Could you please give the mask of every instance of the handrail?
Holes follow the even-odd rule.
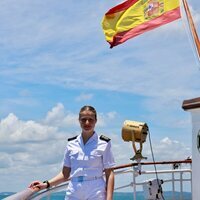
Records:
[[[141,165],[146,165],[144,166],[153,165],[160,165],[179,164],[191,164],[193,160],[189,159],[185,159],[187,160],[169,161],[151,162],[142,162],[138,163],[136,162],[123,165],[120,165],[112,168],[114,171],[115,175],[126,173],[132,173],[135,178],[134,172],[138,172],[136,170],[132,169],[125,169],[125,168],[137,166],[140,164]],[[58,192],[65,189],[67,187],[68,183],[69,182],[66,182],[62,184],[55,187],[50,188],[39,192],[31,196],[30,200],[38,200],[43,197],[46,196],[50,195],[51,193]],[[192,173],[191,169],[175,169],[171,170],[158,170],[157,172],[158,174],[167,173],[181,173],[185,172],[188,173]],[[115,190],[121,189],[129,187],[136,187],[136,185],[141,185],[145,183],[145,180],[144,182],[140,182],[136,183],[135,181],[128,184],[117,187]],[[167,179],[166,182],[179,181],[191,181],[191,179],[189,178],[187,179],[181,179],[183,180],[177,179]],[[140,173],[141,175],[146,174],[155,174],[155,171],[143,171],[143,169]]]
[[[58,192],[63,190],[67,187],[68,183],[69,182],[65,182],[57,186],[46,189],[38,192],[32,195],[29,199],[30,200],[34,199],[35,200],[39,200],[43,197],[50,195],[51,193]]]
[[[186,164],[191,164],[192,162],[192,160],[191,159],[187,159],[185,160],[171,161],[167,161],[151,162],[144,162],[136,163],[138,162],[122,165],[121,165],[111,168],[114,170],[125,168],[129,167],[138,166],[139,164],[142,165],[159,165],[174,164],[183,164],[181,163]]]
[[[140,182],[136,182],[136,178],[138,175],[153,174],[162,174],[166,173],[167,174],[171,173],[172,175],[172,179],[165,179],[165,182],[171,182],[173,187],[172,192],[174,192],[174,183],[175,181],[179,181],[182,189],[182,186],[183,182],[187,181],[191,182],[191,178],[187,178],[182,179],[182,173],[189,173],[191,177],[192,170],[187,168],[183,169],[160,170],[154,171],[149,171],[141,170],[141,166],[155,165],[159,165],[180,164],[191,164],[193,160],[189,159],[185,159],[187,160],[170,161],[150,162],[142,162],[138,163],[136,162],[123,165],[120,165],[112,168],[116,176],[117,175],[118,175],[130,173],[133,175],[133,180],[131,183],[127,183],[121,186],[118,186],[115,190],[121,189],[129,187],[133,187],[133,191],[134,199],[136,199],[136,186],[144,185],[142,184],[146,183],[146,181]],[[65,190],[68,184],[68,181],[57,186],[46,189],[35,193],[27,198],[25,199],[34,200],[38,200],[42,198],[42,197],[49,196],[53,193]],[[180,173],[180,178],[178,179],[174,177],[175,172],[176,173]],[[20,192],[14,195],[13,195],[8,198],[9,200],[11,199],[13,200],[13,197],[17,195],[18,197],[20,194]],[[17,198],[21,200],[23,198]],[[133,167],[134,168],[129,168],[129,167]],[[135,167],[138,166],[139,168]]]

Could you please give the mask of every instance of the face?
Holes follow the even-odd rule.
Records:
[[[93,112],[89,111],[86,110],[86,111],[81,112],[79,119],[80,125],[82,129],[82,132],[85,133],[93,133],[96,122],[96,120],[95,116]]]

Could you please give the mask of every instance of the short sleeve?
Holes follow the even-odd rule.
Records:
[[[114,167],[115,165],[114,157],[111,149],[111,143],[110,140],[107,144],[107,146],[104,152],[103,157],[103,163],[104,169],[106,169]]]
[[[71,166],[71,164],[70,160],[68,147],[66,147],[64,154],[63,162],[63,166],[68,167],[70,168]]]

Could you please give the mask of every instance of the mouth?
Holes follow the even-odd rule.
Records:
[[[89,126],[84,126],[84,129],[91,129],[91,127]]]
[[[84,128],[83,126],[84,130],[91,130],[93,128],[90,126],[84,126]]]

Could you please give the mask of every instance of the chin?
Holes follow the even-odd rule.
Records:
[[[91,129],[89,129],[85,130],[84,128],[84,132],[86,133],[90,133],[93,132],[91,133],[95,132]]]

